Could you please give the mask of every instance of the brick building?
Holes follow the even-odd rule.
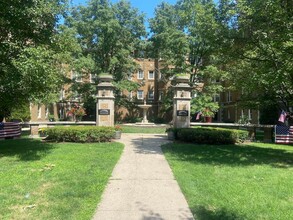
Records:
[[[128,80],[129,80],[139,83],[140,86],[137,91],[126,91],[121,94],[136,106],[145,102],[150,105],[152,105],[148,112],[148,118],[150,119],[163,117],[164,116],[167,121],[171,120],[172,112],[163,114],[161,110],[163,97],[165,96],[171,84],[170,79],[165,79],[161,74],[160,70],[162,67],[162,61],[154,59],[137,59],[135,60],[139,67],[138,70],[131,75]],[[238,91],[226,91],[214,96],[214,101],[219,103],[220,108],[213,120],[215,122],[229,122],[231,123],[238,122],[241,117],[245,116],[252,123],[259,123],[259,112],[255,110],[241,108],[238,104],[242,93]],[[69,92],[70,85],[64,85],[60,92],[59,102],[45,106],[45,105],[30,105],[31,115],[31,121],[48,121],[50,116],[50,115],[59,120],[66,120],[66,110],[70,107],[72,103],[78,103],[82,101],[80,98],[79,94],[73,94]],[[126,117],[142,117],[142,110],[134,107],[132,108],[120,107],[115,109],[115,114],[116,120],[122,120]],[[68,75],[77,82],[83,83],[81,82],[95,83],[94,76],[90,75],[84,76],[72,71]],[[226,82],[215,81],[214,83],[224,83],[224,87]]]

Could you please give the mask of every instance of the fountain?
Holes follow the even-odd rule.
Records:
[[[144,98],[144,104],[142,105],[138,105],[139,108],[143,109],[143,119],[141,123],[136,123],[139,124],[155,124],[153,123],[149,123],[147,119],[147,113],[148,109],[153,105],[148,105],[147,106],[146,101]]]

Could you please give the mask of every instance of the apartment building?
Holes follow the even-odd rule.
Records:
[[[167,121],[171,121],[172,112],[162,112],[162,101],[171,85],[171,79],[167,79],[163,77],[160,71],[162,68],[162,61],[155,59],[145,59],[141,58],[134,61],[138,64],[138,70],[131,75],[128,79],[139,84],[140,86],[137,91],[125,91],[120,95],[129,100],[133,107],[120,106],[115,109],[115,114],[116,120],[121,121],[128,117],[142,117],[142,110],[136,107],[145,103],[152,106],[148,111],[148,118],[151,119],[164,117]],[[258,123],[259,119],[259,112],[255,110],[240,108],[239,103],[242,91],[229,91],[229,90],[214,96],[214,101],[219,103],[220,108],[213,119],[214,122],[220,122],[233,123],[237,122],[242,118],[246,118],[251,123]],[[31,121],[48,121],[52,117],[59,120],[68,120],[66,113],[73,103],[82,103],[80,95],[76,93],[74,94],[69,91],[70,85],[64,85],[60,92],[59,102],[45,106],[45,105],[30,105],[31,115]],[[72,71],[69,74],[70,78],[80,83],[85,82],[95,84],[95,77],[92,75],[82,75],[76,72]],[[227,87],[226,82],[215,81],[212,83],[220,83]]]

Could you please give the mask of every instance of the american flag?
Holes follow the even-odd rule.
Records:
[[[275,128],[275,143],[293,144],[293,126],[276,125]]]

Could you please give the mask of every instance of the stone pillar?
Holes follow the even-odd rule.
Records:
[[[114,87],[112,83],[113,77],[110,75],[103,75],[98,77],[99,83],[97,87],[97,91],[96,116],[96,125],[99,126],[114,126],[114,98],[115,100],[114,93]]]
[[[191,91],[192,89],[189,84],[189,76],[181,76],[175,78],[175,86],[173,86],[174,93],[173,104],[173,124],[175,128],[186,128],[190,127],[190,111]]]

